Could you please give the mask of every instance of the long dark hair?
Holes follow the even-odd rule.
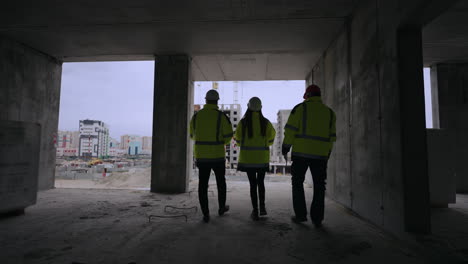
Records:
[[[245,114],[241,121],[243,126],[243,129],[247,129],[248,137],[251,138],[253,137],[253,133],[252,114],[254,112],[249,109],[248,109]],[[257,111],[259,112],[260,120],[260,124],[261,134],[264,138],[266,136],[266,132],[268,121],[263,115],[261,111]]]

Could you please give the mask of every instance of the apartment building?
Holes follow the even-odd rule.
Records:
[[[58,131],[57,136],[56,142],[57,144],[56,153],[57,157],[68,156],[78,156],[79,135],[79,131]]]
[[[142,137],[137,135],[123,135],[122,137],[121,135],[121,140],[120,145],[122,150],[123,149],[127,155],[135,155],[142,154]]]
[[[84,120],[80,120],[79,123],[79,134],[80,132],[78,150],[79,156],[84,157],[104,157],[109,155],[109,130],[107,126],[104,122],[97,120],[91,120],[88,119]]]
[[[276,136],[275,141],[273,145],[272,152],[274,152],[270,155],[275,159],[271,161],[275,162],[283,163],[285,162],[284,157],[283,157],[281,152],[282,148],[282,143],[284,139],[284,128],[287,123],[291,110],[279,110],[277,114],[277,121],[275,129],[276,129]],[[291,151],[288,154],[288,159],[290,160]]]
[[[150,136],[143,136],[142,139],[142,149],[145,150],[152,150],[152,137]]]
[[[242,113],[240,104],[219,104],[219,110],[225,113],[229,118],[232,125],[234,131],[236,130],[241,118],[242,118]],[[240,149],[237,145],[234,139],[232,139],[230,144],[226,146],[226,158],[227,168],[236,169],[238,164],[239,154]]]

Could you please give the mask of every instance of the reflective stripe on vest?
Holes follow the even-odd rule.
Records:
[[[242,146],[241,144],[241,150],[258,150],[256,151],[261,150],[269,150],[269,147],[260,147],[246,146]]]
[[[303,103],[303,128],[302,135],[295,135],[295,139],[296,138],[310,139],[325,142],[330,142],[332,136],[336,137],[336,134],[329,134],[329,138],[324,137],[307,135],[307,110],[306,103]],[[329,109],[329,115],[330,113],[329,120],[329,131],[331,131],[333,114],[331,109]],[[286,124],[285,128],[287,127],[293,130],[297,129],[296,128],[292,126]],[[296,131],[299,130],[298,128]]]
[[[221,122],[221,118],[222,112],[217,110],[214,110],[218,112],[217,125],[216,136],[215,141],[195,141],[195,145],[224,145],[224,141],[218,141],[219,137]],[[193,126],[194,132],[195,134],[196,124],[196,118],[198,113],[194,115]],[[228,137],[232,137],[233,133],[229,133],[231,134],[223,135],[224,138]]]
[[[221,123],[221,115],[222,115],[221,111],[218,110],[217,126],[216,135],[216,141],[219,142],[218,138],[219,138],[220,129]]]
[[[268,151],[270,150],[269,147],[265,146],[265,147],[244,146],[245,142],[245,139],[247,127],[245,119],[242,119],[242,137],[241,146],[241,150],[261,150],[259,151],[264,150]],[[253,129],[253,124],[252,126],[252,131]],[[274,140],[273,138],[272,142]],[[265,129],[266,131],[266,128]]]
[[[330,138],[328,138],[317,136],[301,135],[296,135],[295,138],[300,138],[309,139],[325,142],[330,142]]]
[[[193,133],[195,133],[196,129],[196,121],[198,112],[197,114],[196,112],[193,118]]]
[[[224,162],[225,160],[225,158],[197,158],[196,161],[199,162]]]
[[[291,125],[288,124],[284,126],[286,127],[284,128],[288,128],[295,131],[298,131],[299,129]]]
[[[223,145],[224,143],[225,142],[215,141],[217,142],[209,141],[195,141],[195,144],[198,145]]]

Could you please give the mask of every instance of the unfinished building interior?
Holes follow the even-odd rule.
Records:
[[[464,263],[468,260],[468,199],[463,195],[456,201],[457,195],[468,191],[468,2],[451,0],[323,0],[265,1],[255,0],[187,1],[87,1],[16,1],[3,2],[0,14],[0,213],[22,212],[26,208],[25,214],[0,219],[1,263],[177,263],[181,262],[204,263],[265,263],[340,262]],[[144,214],[147,207],[163,209],[165,205],[196,205],[196,197],[190,196],[191,146],[187,131],[193,108],[193,81],[234,81],[239,80],[302,80],[322,86],[324,102],[333,108],[337,115],[337,141],[328,165],[327,202],[325,230],[291,224],[288,217],[291,206],[289,185],[272,185],[280,194],[271,199],[271,217],[259,224],[250,223],[241,208],[247,206],[247,185],[233,184],[228,194],[233,208],[231,213],[209,225],[200,224],[201,217],[195,213],[189,219],[148,221]],[[67,193],[54,188],[55,149],[54,138],[58,124],[62,62],[121,60],[155,60],[155,68],[151,192],[74,190]],[[423,66],[431,68],[434,129],[426,129],[423,76]],[[437,243],[444,235],[434,236],[437,231],[449,233],[449,227],[456,229],[457,242]],[[454,213],[435,212],[456,202],[467,206]]]

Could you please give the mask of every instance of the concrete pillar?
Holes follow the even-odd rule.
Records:
[[[182,193],[186,191],[188,186],[192,165],[192,149],[188,133],[190,119],[193,113],[193,85],[190,78],[190,58],[186,55],[165,55],[161,56],[157,56],[155,63],[155,80],[154,99],[152,157],[151,186],[151,192]]]
[[[6,38],[0,37],[0,122],[5,121],[15,121],[33,123],[40,125],[40,148],[38,172],[38,181],[37,185],[39,190],[50,189],[54,187],[55,174],[56,152],[55,139],[58,127],[61,77],[62,69],[61,62],[45,54]],[[28,152],[23,155],[27,156]],[[0,159],[0,163],[4,162]]]
[[[450,145],[457,146],[451,150],[455,159],[456,187],[457,192],[468,192],[468,166],[466,166],[468,154],[468,122],[468,63],[459,63],[455,64],[439,64],[431,67],[431,82],[433,101],[434,114],[433,118],[437,121],[437,127],[446,130],[450,134],[453,141]]]
[[[398,30],[398,67],[400,102],[401,141],[402,151],[401,155],[403,179],[405,227],[407,231],[425,233],[430,232],[430,207],[429,184],[427,156],[427,144],[425,122],[425,112],[422,53],[422,33],[420,28],[409,28]]]

